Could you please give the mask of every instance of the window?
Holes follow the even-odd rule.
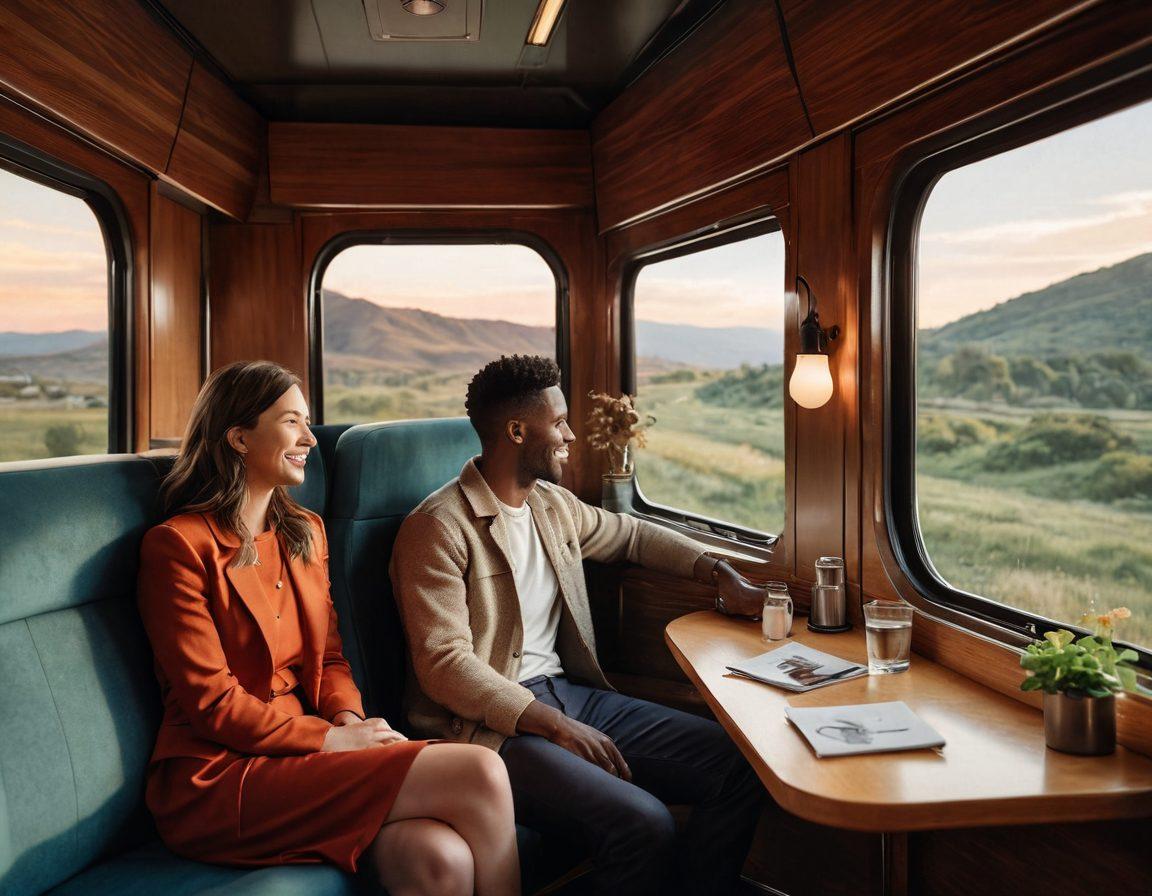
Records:
[[[34,159],[25,151],[14,150],[20,161],[9,159],[0,166],[0,461],[107,452],[127,447],[120,394],[126,377],[109,359],[126,359],[124,328],[111,325],[112,315],[124,316],[125,266],[111,261],[127,255],[105,236],[122,232],[108,192],[80,175]]]
[[[463,415],[467,384],[479,368],[504,354],[536,354],[557,358],[557,322],[565,307],[562,270],[537,249],[518,242],[430,242],[427,234],[415,239],[358,235],[339,241],[322,254],[315,277],[320,286],[323,395],[313,397],[327,424]]]
[[[699,242],[642,258],[634,271],[630,321],[634,344],[634,374],[638,409],[658,421],[646,433],[647,445],[636,455],[636,483],[643,502],[687,516],[721,522],[711,528],[727,535],[723,523],[751,531],[739,534],[778,533],[783,529],[785,504],[783,383],[785,266],[784,238],[771,224],[747,225],[708,243]]]
[[[945,172],[927,196],[920,221],[915,269],[915,492],[920,538],[929,576],[946,585],[945,596],[1001,621],[1078,624],[1082,612],[1127,606],[1134,615],[1116,634],[1124,640],[1152,646],[1152,163],[1152,102],[1145,103]]]

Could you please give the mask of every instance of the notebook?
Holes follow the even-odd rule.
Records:
[[[787,707],[785,713],[787,718],[806,738],[818,757],[826,757],[941,747],[946,742],[933,727],[921,719],[902,701],[827,707]]]
[[[867,666],[850,662],[799,643],[791,643],[735,665],[725,667],[730,671],[741,676],[795,692],[803,692],[867,674]]]

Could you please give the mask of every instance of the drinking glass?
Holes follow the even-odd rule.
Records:
[[[870,675],[890,674],[904,671],[909,667],[912,630],[913,608],[906,604],[891,602],[873,601],[864,605],[865,624],[869,670]]]
[[[764,584],[763,612],[761,618],[763,639],[767,641],[776,641],[783,640],[790,636],[793,617],[793,603],[789,593],[787,584],[783,582],[774,581]]]

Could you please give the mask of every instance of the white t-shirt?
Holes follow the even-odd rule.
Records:
[[[514,508],[500,502],[508,538],[509,557],[519,601],[523,627],[523,646],[518,680],[522,682],[541,675],[563,675],[563,669],[556,651],[556,642],[561,612],[558,581],[540,538],[528,504]]]

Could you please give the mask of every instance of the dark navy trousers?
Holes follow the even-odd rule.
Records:
[[[634,780],[626,782],[540,736],[522,735],[507,739],[501,750],[512,785],[517,821],[545,835],[580,844],[596,866],[563,893],[619,894],[623,896],[680,893],[701,896],[728,894],[734,886],[752,839],[764,795],[762,784],[718,723],[650,702],[569,682],[565,677],[541,677],[525,682],[539,700],[611,737],[629,765]],[[691,818],[679,837],[666,804],[690,804]]]

